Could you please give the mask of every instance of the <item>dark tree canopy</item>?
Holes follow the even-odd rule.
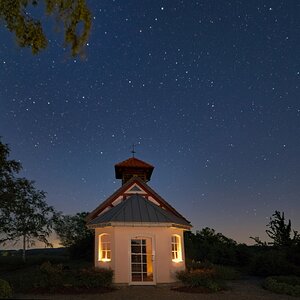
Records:
[[[16,174],[20,171],[21,167],[20,163],[14,160],[9,160],[9,156],[10,150],[8,146],[0,141],[0,245],[8,241],[18,242],[21,239],[23,243],[23,255],[24,261],[26,248],[32,245],[37,240],[42,242],[49,246],[48,238],[51,232],[52,221],[54,210],[51,206],[48,206],[45,200],[45,192],[35,189],[34,182],[23,178],[15,178]]]
[[[27,248],[35,244],[36,239],[37,240],[43,243],[47,246],[53,246],[48,242],[48,238],[51,232],[54,209],[50,206],[48,206],[45,200],[45,192],[38,190],[34,187],[34,182],[28,180],[24,178],[20,178],[15,181],[14,187],[11,190],[13,197],[1,202],[0,210],[1,228],[1,234],[0,243],[3,243],[7,241],[14,241],[15,243],[22,239],[23,245],[23,257],[25,261],[25,252]]]
[[[76,258],[82,258],[91,259],[93,258],[94,240],[94,235],[92,231],[87,228],[86,223],[86,216],[89,214],[86,212],[82,212],[72,216],[70,215],[66,215],[58,214],[56,217],[54,228],[61,242],[61,245],[68,248],[72,257]]]
[[[268,229],[266,231],[267,235],[272,239],[272,245],[281,247],[282,246],[291,246],[294,244],[298,243],[300,241],[300,237],[297,231],[293,230],[292,229],[291,224],[291,220],[288,220],[286,224],[284,213],[284,212],[280,213],[279,211],[275,211],[275,212],[270,219],[270,221],[268,225],[267,224]],[[293,235],[292,237],[292,233],[293,231]]]
[[[9,149],[8,145],[1,142],[1,139],[0,141],[0,195],[5,191],[12,182],[15,175],[17,173],[21,170],[21,163],[16,161],[17,160],[9,160],[10,149]]]
[[[33,53],[36,54],[47,47],[48,43],[47,37],[45,35],[42,23],[39,19],[33,17],[28,10],[33,7],[45,5],[45,13],[49,16],[54,16],[57,22],[63,27],[64,35],[65,45],[71,47],[71,54],[74,56],[83,53],[84,48],[88,39],[91,27],[91,14],[88,8],[85,0],[46,0],[42,1],[38,0],[0,0],[0,20],[3,20],[7,29],[11,32],[15,34],[17,42],[20,47],[30,47]]]
[[[84,239],[91,235],[91,231],[86,227],[86,223],[85,219],[88,213],[82,212],[72,216],[70,215],[58,215],[55,222],[55,230],[61,242],[64,247],[69,247],[73,245],[80,240]]]
[[[209,261],[213,263],[220,264],[237,264],[236,253],[236,247],[237,243],[233,240],[227,237],[220,233],[216,233],[214,229],[206,227],[199,231],[197,231],[195,235],[191,232],[186,232],[185,237],[186,255],[190,260],[199,261]]]

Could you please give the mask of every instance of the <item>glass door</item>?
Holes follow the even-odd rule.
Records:
[[[152,250],[152,242],[151,238],[146,238],[142,237],[140,238],[132,239],[131,242],[131,282],[146,282],[150,283],[153,282],[153,273]]]

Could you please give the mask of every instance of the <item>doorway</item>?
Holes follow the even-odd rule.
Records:
[[[154,284],[153,267],[152,243],[152,239],[147,237],[138,237],[131,240],[131,280],[132,284]]]

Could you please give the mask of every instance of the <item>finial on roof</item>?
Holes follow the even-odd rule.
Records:
[[[136,154],[135,147],[136,146],[133,142],[132,147],[132,151],[131,149],[132,157],[135,157],[135,152]]]

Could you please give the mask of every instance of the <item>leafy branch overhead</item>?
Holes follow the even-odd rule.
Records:
[[[0,19],[4,20],[7,29],[15,34],[17,42],[20,47],[30,47],[33,53],[36,54],[47,47],[48,41],[40,20],[33,17],[29,11],[32,7],[41,6],[43,1],[35,0],[0,0]],[[91,13],[88,8],[85,0],[45,0],[45,11],[48,16],[54,16],[57,22],[63,24],[65,45],[71,47],[71,54],[74,56],[81,54],[83,54],[84,48],[88,40],[91,27]]]

